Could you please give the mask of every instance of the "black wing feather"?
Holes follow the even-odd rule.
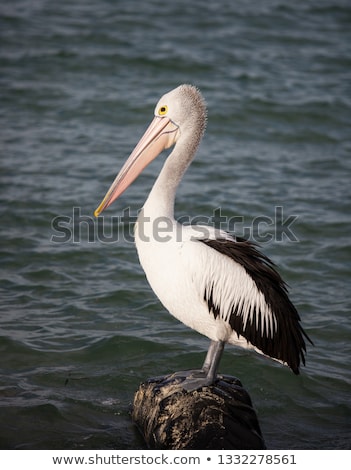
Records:
[[[242,336],[266,355],[287,363],[295,374],[299,373],[300,362],[305,363],[305,354],[306,349],[305,338],[313,344],[301,326],[299,314],[289,298],[286,285],[270,259],[256,249],[255,244],[240,238],[233,240],[224,239],[204,239],[200,241],[224,255],[228,256],[235,262],[241,265],[254,282],[258,290],[263,294],[265,301],[273,313],[276,319],[276,328],[273,336],[267,331],[265,321],[262,328],[261,317],[262,313],[256,309],[253,317],[259,317],[259,321],[254,323],[247,322],[244,326],[242,313],[235,306],[231,313],[229,323],[232,328],[237,334]],[[213,287],[203,295],[208,305],[209,310],[216,318],[220,313],[220,306],[214,305],[213,296]]]

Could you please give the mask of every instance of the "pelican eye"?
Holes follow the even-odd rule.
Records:
[[[162,116],[166,114],[168,110],[168,108],[165,104],[164,106],[161,106],[158,111],[158,113],[161,117]]]

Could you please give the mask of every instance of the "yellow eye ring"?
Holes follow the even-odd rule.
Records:
[[[158,114],[161,116],[165,115],[166,113],[167,115],[168,109],[167,105],[164,105],[160,107],[158,111]]]

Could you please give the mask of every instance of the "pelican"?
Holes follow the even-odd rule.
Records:
[[[310,340],[300,324],[299,314],[289,299],[286,285],[276,270],[273,263],[250,242],[210,226],[182,225],[174,219],[174,202],[177,188],[184,174],[194,157],[204,133],[207,119],[206,105],[199,90],[194,86],[185,84],[178,87],[164,95],[156,105],[153,120],[116,177],[94,214],[98,216],[118,198],[147,166],[164,150],[174,146],[165,163],[138,217],[135,227],[135,241],[139,259],[151,287],[163,305],[174,317],[211,340],[205,360],[201,369],[188,372],[182,387],[189,391],[213,384],[216,380],[219,363],[226,343],[250,349],[290,367],[295,374],[299,373],[300,362],[305,363],[305,339]]]

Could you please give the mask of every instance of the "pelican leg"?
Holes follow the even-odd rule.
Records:
[[[175,372],[172,374],[172,378],[180,377],[184,377],[185,376],[188,378],[202,377],[206,377],[208,373],[210,366],[212,362],[212,357],[214,354],[214,352],[217,342],[212,340],[211,341],[205,360],[201,369],[192,369],[179,371]]]
[[[222,341],[211,341],[204,363],[200,371],[190,371],[190,373],[185,379],[181,385],[183,389],[189,391],[193,391],[199,388],[206,386],[212,385],[216,379],[217,373],[218,368],[220,361],[224,348],[225,343]]]
[[[206,372],[207,375],[214,358],[216,354],[216,350],[221,342],[217,341],[211,340],[210,346],[209,346],[205,360],[202,367],[202,370]],[[224,342],[223,345],[222,352],[224,347],[224,346]]]
[[[155,377],[149,380],[154,382],[161,381],[163,386],[168,383],[173,383],[175,378],[181,378],[182,380],[179,385],[182,388],[187,391],[193,391],[202,387],[211,385],[215,382],[217,375],[217,371],[224,348],[226,342],[220,341],[214,341],[212,340],[209,347],[205,360],[201,369],[177,371],[166,377]]]

